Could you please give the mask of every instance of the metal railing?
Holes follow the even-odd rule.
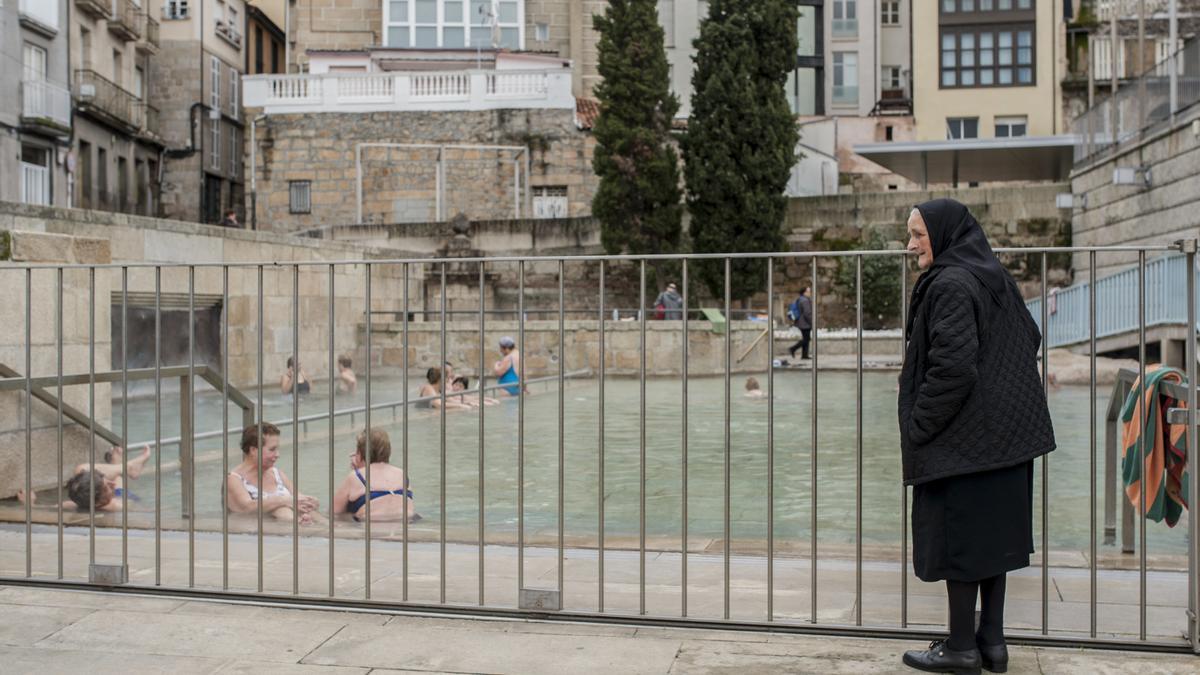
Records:
[[[76,87],[75,94],[77,102],[81,105],[97,111],[113,121],[135,131],[143,127],[144,121],[144,107],[141,100],[130,92],[92,70],[76,70]]]
[[[28,79],[21,82],[22,108],[22,118],[28,121],[47,122],[65,129],[70,129],[70,92],[65,88],[44,80]]]
[[[1180,290],[1187,287],[1187,256],[1175,254],[1158,257],[1146,263],[1145,326],[1186,325],[1188,309],[1179,299]],[[1096,338],[1105,338],[1138,331],[1139,269],[1132,267],[1095,281],[1095,291],[1101,308],[1097,317]],[[1090,296],[1093,282],[1084,282],[1064,289],[1052,289],[1047,299],[1049,319],[1046,330],[1049,347],[1055,348],[1086,343],[1090,337]],[[1041,330],[1042,299],[1036,298],[1026,302]]]
[[[138,34],[142,37],[137,43],[137,48],[145,50],[156,51],[160,46],[160,24],[148,10],[144,9],[137,15],[138,27]]]
[[[329,262],[196,263],[189,265],[118,263],[108,265],[11,265],[0,269],[5,285],[17,299],[23,296],[25,377],[0,381],[0,391],[21,389],[24,405],[24,490],[30,491],[33,459],[55,454],[61,475],[64,456],[62,390],[67,385],[89,384],[89,410],[94,409],[94,382],[126,382],[147,375],[155,380],[155,443],[162,443],[161,381],[167,368],[96,373],[96,273],[119,274],[119,302],[113,308],[126,318],[130,294],[147,292],[144,286],[153,278],[154,315],[154,363],[161,363],[163,333],[161,319],[162,274],[187,279],[188,298],[187,364],[168,373],[193,380],[204,368],[196,363],[196,278],[199,271],[211,283],[218,273],[223,307],[229,308],[231,291],[251,304],[238,321],[237,330],[265,336],[265,309],[268,301],[284,300],[291,319],[272,316],[274,350],[300,354],[301,306],[304,305],[306,335],[317,334],[316,326],[324,325],[328,343],[316,346],[305,344],[327,355],[329,372],[336,373],[336,332],[330,329],[347,321],[345,305],[339,315],[337,299],[348,297],[337,280],[350,278],[362,294],[354,293],[351,316],[362,316],[363,324],[356,332],[366,359],[363,380],[364,405],[351,411],[335,409],[338,377],[328,377],[328,414],[300,416],[298,382],[292,381],[291,424],[291,466],[299,468],[300,444],[295,431],[300,425],[325,420],[328,425],[328,475],[294,477],[297,489],[292,492],[292,510],[299,514],[299,490],[307,482],[326,481],[332,495],[335,480],[335,419],[353,413],[355,431],[372,428],[373,413],[383,404],[399,410],[401,469],[410,475],[410,410],[417,397],[408,396],[412,354],[422,353],[425,360],[444,364],[448,353],[447,268],[478,267],[478,298],[486,298],[489,270],[500,266],[516,267],[517,316],[524,315],[527,296],[526,267],[536,264],[540,272],[557,265],[557,328],[537,327],[546,332],[535,340],[562,357],[544,364],[551,382],[557,381],[557,394],[536,398],[544,415],[556,414],[557,431],[531,430],[525,425],[531,399],[523,386],[517,386],[515,410],[505,409],[503,434],[514,442],[515,541],[511,544],[488,544],[489,528],[496,527],[484,516],[496,462],[507,461],[488,456],[484,415],[479,415],[474,440],[457,424],[454,448],[457,453],[477,443],[477,466],[467,465],[478,511],[476,539],[456,548],[454,555],[466,555],[478,564],[478,589],[454,586],[454,599],[448,597],[447,465],[450,463],[447,401],[458,394],[442,390],[424,400],[441,400],[431,413],[439,432],[422,437],[421,454],[435,459],[440,511],[437,523],[423,525],[426,535],[436,531],[437,599],[417,599],[409,594],[410,520],[403,518],[391,537],[372,536],[371,500],[366,501],[361,533],[361,559],[347,559],[344,543],[341,557],[334,556],[339,532],[344,540],[347,527],[355,527],[335,517],[333,505],[328,505],[328,584],[300,584],[301,565],[312,566],[312,558],[300,559],[300,525],[292,519],[290,537],[280,530],[268,533],[263,528],[263,504],[257,501],[256,583],[252,589],[239,590],[230,583],[230,518],[222,503],[220,558],[214,546],[195,545],[198,518],[187,518],[187,581],[163,576],[157,548],[152,570],[144,559],[133,560],[123,543],[118,581],[90,586],[135,592],[246,599],[306,605],[889,637],[930,637],[941,632],[939,627],[910,620],[908,511],[909,493],[897,480],[893,493],[902,507],[883,516],[893,524],[887,531],[899,548],[885,557],[891,564],[869,563],[864,554],[864,484],[868,461],[865,451],[868,425],[893,425],[894,421],[867,420],[864,379],[864,265],[894,264],[902,303],[908,301],[909,257],[902,251],[796,252],[775,254],[701,254],[676,256],[558,256],[536,257],[378,259]],[[1200,627],[1195,620],[1200,606],[1197,561],[1200,560],[1200,519],[1188,518],[1186,608],[1177,605],[1178,617],[1187,621],[1186,639],[1159,633],[1148,635],[1148,587],[1160,581],[1148,575],[1147,524],[1139,524],[1137,637],[1113,636],[1100,628],[1099,512],[1101,452],[1096,430],[1100,428],[1096,347],[1101,309],[1096,285],[1087,287],[1089,365],[1087,462],[1060,460],[1058,452],[1040,458],[1040,621],[1034,630],[1010,631],[1009,642],[1044,645],[1200,652]],[[790,395],[788,415],[806,406],[809,411],[809,434],[778,437],[775,428],[778,405],[773,350],[765,350],[757,367],[766,375],[763,414],[767,433],[754,442],[755,462],[766,472],[764,489],[755,492],[753,504],[733,503],[732,480],[735,473],[748,470],[741,456],[734,462],[733,421],[733,330],[711,338],[706,352],[721,352],[721,414],[707,413],[709,426],[699,437],[689,434],[689,286],[694,274],[718,274],[724,288],[721,310],[730,317],[735,264],[741,267],[757,260],[756,278],[764,279],[768,322],[774,324],[778,295],[777,274],[786,266],[807,265],[811,273],[814,342],[811,374]],[[595,406],[586,426],[573,425],[568,440],[565,385],[572,375],[565,356],[566,266],[595,265],[598,272],[595,342],[583,348],[590,354],[607,355],[606,336],[611,299],[605,272],[611,263],[633,264],[637,269],[639,306],[647,306],[647,265],[661,259],[678,263],[684,318],[677,327],[682,338],[679,351],[679,427],[649,429],[647,314],[638,321],[636,425],[618,416],[617,423],[624,427],[606,430],[607,358],[597,358],[598,397],[576,398],[573,405]],[[853,436],[852,442],[840,438],[837,450],[853,470],[839,474],[823,466],[818,449],[831,432],[819,410],[822,359],[818,329],[832,300],[822,292],[818,269],[831,261],[854,266],[854,332],[857,347],[853,381],[853,424],[843,402],[836,403],[840,418],[832,425]],[[1052,480],[1062,481],[1068,472],[1084,472],[1090,516],[1088,518],[1087,578],[1089,622],[1082,632],[1078,626],[1051,620],[1051,532],[1068,526],[1054,516],[1058,503],[1050,498]],[[402,327],[397,338],[403,399],[378,405],[372,398],[374,357],[382,348],[373,329],[374,284],[389,283],[382,292],[407,299],[423,297],[410,292],[413,280],[438,287],[437,344],[427,343],[416,353],[410,340],[410,314],[418,309],[401,309]],[[1040,325],[1048,325],[1047,272],[1050,255],[1086,254],[1089,278],[1095,278],[1097,253],[1136,252],[1139,376],[1145,381],[1149,282],[1147,255],[1174,251],[1182,254],[1185,267],[1195,269],[1197,240],[1180,241],[1176,246],[1046,247],[996,250],[1001,253],[1032,258],[1041,268]],[[584,436],[596,438],[596,454],[584,459],[597,467],[595,523],[573,524],[573,563],[595,559],[596,577],[576,578],[566,585],[567,540],[565,535],[568,443],[578,453],[577,443]],[[64,274],[89,276],[88,375],[64,375]],[[841,489],[845,522],[853,522],[853,555],[847,546],[832,554],[820,535],[817,488],[833,474],[853,483],[853,491]],[[765,542],[753,554],[738,554],[765,569],[765,585],[732,584],[734,507],[765,524]],[[65,574],[61,495],[57,506],[57,574],[34,574],[32,504],[24,504],[25,570],[3,570],[0,583],[89,586]],[[690,483],[702,477],[724,486],[715,491],[720,507],[720,533],[705,553],[697,552],[688,514],[689,497],[696,497]],[[637,610],[623,611],[606,604],[606,583],[619,583],[606,577],[606,558],[624,546],[631,571],[636,550]],[[30,412],[35,390],[57,386],[57,443],[39,444],[35,456]],[[676,493],[680,507],[678,536],[648,538],[647,514],[652,478],[655,494]],[[847,556],[840,567],[847,584],[852,569],[854,601],[847,613],[834,618],[819,614],[819,598],[834,592],[838,576],[823,578],[832,557]],[[291,542],[292,589],[266,591],[264,571],[269,560],[264,556],[264,541],[274,546]],[[636,474],[637,497],[626,503],[605,487],[606,450],[620,451],[637,467],[622,466],[626,477]],[[1185,289],[1174,294],[1187,308],[1186,381],[1196,383],[1196,275],[1186,275]],[[706,607],[688,606],[689,597],[700,590],[688,576],[704,563],[713,571],[720,560],[720,600]],[[807,461],[807,494],[779,490],[776,459],[786,456]],[[778,571],[786,561],[789,574],[801,575],[786,582],[792,588],[807,586],[808,607],[800,614],[780,611]],[[622,544],[606,540],[606,513],[623,506],[637,513],[637,538],[630,536]],[[527,465],[550,466],[553,498],[527,503]],[[808,541],[790,542],[782,551],[775,529],[783,515],[777,510],[782,499],[789,507],[787,519],[808,521]],[[487,559],[503,548],[516,558],[516,584],[500,594],[487,584],[512,584],[511,577],[487,575]],[[865,574],[893,575],[897,607],[863,590]],[[229,403],[233,395],[226,379],[221,381],[222,474],[228,476]],[[488,372],[487,306],[478,306],[478,372]],[[397,565],[384,571],[400,588],[378,584],[371,570],[372,555],[399,557]],[[675,435],[678,430],[678,454],[648,451],[648,433]],[[516,369],[519,383],[530,383],[526,376],[528,336],[525,322],[517,323],[516,350],[524,355]],[[262,384],[267,340],[255,339],[243,369],[253,364],[258,374],[254,379]],[[530,512],[553,513],[555,528],[536,536],[526,529]],[[751,595],[762,602],[754,616],[734,618],[731,611],[734,594],[742,600]],[[647,603],[648,582],[670,589],[677,608]],[[527,549],[542,551],[537,558],[555,561],[536,580],[526,574]],[[218,370],[230,373],[230,321],[222,323]],[[195,417],[195,399],[186,385],[178,414],[189,430]],[[88,518],[90,547],[89,564],[94,570],[102,557],[96,551],[96,515],[93,507]],[[1186,387],[1184,416],[1189,429],[1197,428],[1194,385]],[[1048,334],[1041,335],[1042,389],[1050,391]],[[41,364],[56,358],[55,375],[32,376],[35,350]],[[129,396],[121,395],[121,439],[129,439]],[[159,511],[153,524],[156,547],[168,537],[182,545],[182,535],[164,534]],[[128,363],[128,320],[113,323],[120,328],[121,363]],[[719,446],[719,459],[697,457],[691,464],[695,445]],[[357,578],[355,590],[338,592],[339,573]],[[184,514],[194,514],[196,487],[188,485]],[[34,287],[39,289],[38,342],[34,345]],[[1189,483],[1188,503],[1200,504],[1200,482]],[[244,410],[264,410],[263,389],[258,389],[256,403],[245,401]],[[526,443],[535,432],[542,450],[535,455],[527,453]],[[678,484],[650,474],[670,466]],[[128,539],[128,511],[123,511],[120,522],[122,542]],[[654,405],[659,407],[670,397],[656,386]],[[485,387],[464,394],[477,397],[483,411]],[[864,605],[877,603],[870,620],[864,618]],[[261,415],[243,420],[245,426],[264,423]],[[52,342],[46,342],[47,320],[54,325]],[[372,485],[370,464],[365,467],[364,485]],[[274,275],[269,292],[263,274],[268,270]],[[1059,428],[1058,435],[1079,433],[1078,428]],[[143,565],[138,575],[129,574],[129,565]],[[230,277],[234,271],[243,281],[232,287]],[[414,266],[433,274],[413,275]],[[303,535],[311,540],[317,530],[306,529]],[[48,298],[45,277],[53,276]],[[655,579],[648,578],[648,567],[654,565]],[[131,288],[131,272],[140,280]],[[161,466],[156,466],[156,480],[161,480]],[[183,438],[184,444],[194,444],[195,438]],[[272,575],[284,572],[275,564]],[[262,485],[262,463],[259,464],[259,482]],[[873,470],[881,460],[870,459]],[[70,327],[78,340],[79,327]]]
[[[1071,132],[1077,139],[1074,155],[1076,164],[1098,157],[1171,121],[1176,114],[1200,101],[1200,39],[1193,38],[1171,56],[1157,63],[1138,76],[1122,83],[1115,94],[1109,94],[1071,122]],[[1171,59],[1175,61],[1175,74],[1171,73]]]
[[[107,23],[108,29],[120,38],[127,41],[137,40],[141,34],[140,30],[141,24],[139,16],[143,14],[142,8],[130,0],[112,0],[112,12]]]

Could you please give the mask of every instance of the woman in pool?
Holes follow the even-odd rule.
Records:
[[[452,382],[451,391],[456,393],[455,399],[460,402],[470,407],[479,407],[479,400],[477,396],[468,396],[464,394],[469,388],[469,378],[466,376],[456,376]],[[483,400],[484,405],[490,406],[499,404],[500,400],[490,397],[485,397]]]
[[[279,456],[278,450],[280,431],[275,425],[263,421],[261,444],[258,433],[258,426],[252,424],[244,429],[241,441],[243,460],[226,478],[226,506],[231,512],[245,514],[256,513],[260,499],[265,513],[278,520],[291,520],[298,518],[301,523],[308,524],[312,522],[319,505],[317,498],[301,494],[295,500],[300,513],[293,512],[293,493],[295,489],[286,475],[275,466]],[[262,485],[258,486],[260,446],[261,452]]]
[[[520,383],[520,353],[516,348],[515,342],[511,337],[505,336],[500,339],[499,346],[502,358],[494,364],[493,371],[498,378],[498,383],[506,386],[500,389],[510,396],[520,395],[522,387]]]
[[[751,376],[746,379],[745,386],[745,397],[752,399],[761,399],[766,398],[766,394],[760,387],[760,385],[756,378]]]
[[[117,512],[125,509],[131,496],[121,489],[119,476],[115,478],[107,475],[98,470],[94,472],[85,468],[72,476],[65,485],[68,499],[62,502],[62,508],[68,509],[73,507],[80,512],[88,512],[90,499],[95,495],[95,511]],[[23,490],[18,490],[17,497],[22,505],[27,500]],[[29,496],[29,504],[36,504],[36,491]]]
[[[311,389],[310,380],[307,374],[293,358],[289,357],[287,361],[287,371],[281,376],[280,383],[280,389],[282,394],[286,396],[292,394],[293,388],[293,379],[295,379],[295,385],[296,393],[302,396],[309,394]]]
[[[408,488],[408,481],[401,469],[389,463],[391,450],[390,440],[386,432],[380,429],[370,429],[370,480],[373,489],[369,493],[371,521],[396,521],[407,517],[411,520],[418,519],[412,493]],[[360,431],[356,441],[356,451],[350,455],[351,470],[336,491],[332,501],[334,514],[349,514],[358,522],[366,517],[366,504],[368,500],[366,482],[367,433]]]

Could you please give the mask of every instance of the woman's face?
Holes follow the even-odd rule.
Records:
[[[263,470],[268,470],[274,466],[278,460],[279,454],[278,448],[279,444],[279,436],[271,435],[264,435],[264,447],[262,450],[262,466]],[[248,454],[248,459],[253,463],[258,463],[257,449],[252,448]]]
[[[907,230],[910,237],[906,247],[909,252],[918,254],[918,268],[927,270],[933,261],[933,254],[927,227],[918,209],[913,209],[907,222]]]

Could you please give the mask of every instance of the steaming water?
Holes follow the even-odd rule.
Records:
[[[411,409],[408,436],[410,475],[419,511],[431,523],[445,515],[449,527],[474,528],[477,521],[479,412],[446,412],[447,502],[439,505],[440,414],[436,411]],[[855,534],[855,374],[828,371],[819,377],[818,513],[821,542],[853,542]],[[901,493],[894,373],[865,373],[863,396],[863,535],[865,543],[900,543]],[[810,374],[780,371],[775,377],[775,534],[778,540],[808,540],[810,513]],[[1051,548],[1085,550],[1088,545],[1088,388],[1062,387],[1049,395],[1059,449],[1050,455]],[[691,538],[720,537],[723,531],[724,477],[724,379],[692,378],[688,389],[688,513]],[[646,381],[646,527],[648,536],[679,537],[681,514],[681,382],[675,378]],[[730,412],[730,526],[734,539],[765,539],[767,517],[767,403],[742,397],[742,378],[734,378]],[[637,536],[639,520],[639,382],[612,378],[605,384],[605,519],[607,536]],[[572,381],[564,392],[565,526],[567,535],[595,536],[597,525],[599,385],[595,380]],[[538,390],[526,399],[524,427],[526,530],[532,532],[557,529],[558,390]],[[486,525],[489,531],[516,530],[518,404],[509,399],[484,411]],[[327,510],[329,471],[328,422],[322,419],[300,432],[298,472],[293,462],[293,433],[284,427],[279,467],[295,479],[301,491],[318,497]],[[197,465],[195,506],[200,516],[220,516],[220,438],[199,443],[197,452],[215,459]],[[1187,516],[1175,529],[1149,522],[1149,550],[1153,553],[1184,553]],[[337,420],[333,461],[335,485],[348,473],[355,432],[347,417]],[[130,438],[153,439],[154,400],[129,401]],[[392,439],[394,465],[402,464],[402,411],[374,411],[372,425],[384,428]],[[198,430],[220,429],[221,395],[205,393],[195,399]],[[1098,395],[1097,521],[1103,528],[1103,411],[1108,391]],[[179,473],[163,471],[163,515],[179,515]],[[153,461],[140,479],[130,482],[143,510],[155,504]],[[374,378],[373,403],[401,399],[400,378]],[[292,405],[275,391],[266,392],[266,420],[291,419]],[[178,433],[178,397],[163,397],[163,437]],[[322,382],[300,404],[301,416],[329,410]],[[363,381],[357,396],[338,396],[338,409],[363,404]],[[230,467],[241,461],[235,433],[230,435]],[[1035,536],[1040,548],[1041,498],[1035,496]],[[230,405],[230,421],[235,428],[241,418],[240,410]],[[121,405],[114,405],[114,428],[119,428]],[[176,459],[176,448],[167,447],[163,461]],[[1041,486],[1040,461],[1034,491]]]

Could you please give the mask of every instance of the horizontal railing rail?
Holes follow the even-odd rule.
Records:
[[[62,473],[65,420],[80,422],[62,407],[62,388],[121,383],[118,441],[151,435],[154,446],[153,557],[129,554],[129,527],[150,529],[148,515],[88,512],[88,569],[129,591],[321,603],[402,611],[434,608],[490,614],[731,627],[830,634],[917,637],[940,631],[943,614],[910,602],[909,492],[902,484],[894,439],[892,382],[865,379],[866,265],[894,265],[901,326],[915,270],[906,251],[870,251],[200,263],[14,264],[0,267],[0,278],[24,313],[23,365],[0,376],[0,402],[24,413],[24,492],[32,490],[32,466],[54,454]],[[1110,329],[1136,332],[1139,377],[1148,369],[1146,328],[1161,317],[1184,316],[1186,381],[1196,383],[1196,239],[1167,246],[998,248],[1041,281],[1029,308],[1044,330],[1038,355],[1043,390],[1056,417],[1059,451],[1036,460],[1037,556],[1027,578],[1040,581],[1032,630],[1010,632],[1012,643],[1200,652],[1199,518],[1187,518],[1187,534],[1149,536],[1146,518],[1136,518],[1135,558],[1102,561],[1099,548],[1113,526],[1109,504],[1118,498],[1116,419],[1131,373],[1120,373],[1106,412],[1101,405],[1097,341]],[[700,271],[724,282],[716,310],[733,318],[735,263],[758,260],[748,295],[765,294],[766,327],[776,325],[799,280],[812,288],[812,360],[800,367],[779,365],[767,331],[693,331],[689,291]],[[423,521],[388,522],[368,498],[353,522],[333,500],[346,417],[355,436],[374,428],[392,433],[391,461],[421,494]],[[289,405],[273,425],[291,429],[280,449],[292,482],[290,521],[267,525],[278,502],[255,501],[252,511],[233,521],[222,485],[230,485],[231,434],[266,422],[267,410]],[[24,503],[24,570],[0,559],[0,582],[81,585],[62,532],[85,521],[64,518],[60,491],[52,528],[35,532],[32,500]],[[1049,351],[1059,333],[1050,316],[1079,317],[1079,302],[1086,306],[1087,388],[1053,395]],[[96,275],[120,280],[101,294],[107,350],[114,363],[129,363],[130,329],[160,364],[165,340],[173,340],[172,363],[185,348],[187,365],[96,371]],[[678,272],[682,320],[650,330],[650,265],[667,259]],[[482,380],[474,390],[409,397],[413,369],[450,362],[452,338],[457,367]],[[822,353],[833,302],[853,311],[853,373],[833,377]],[[267,397],[266,363],[289,356],[326,363],[323,384],[308,383],[304,415],[298,376]],[[567,266],[586,265],[592,326],[567,325]],[[1090,284],[1051,295],[1048,283],[1051,256],[1066,253],[1085,261]],[[34,443],[33,399],[58,387],[57,441]],[[180,446],[180,507],[164,514],[162,448]],[[1051,588],[1059,574],[1085,577],[1088,599],[1061,612]],[[180,378],[178,439],[163,435],[163,378]],[[1137,253],[1134,271],[1098,279],[1096,256],[1117,251]],[[194,444],[220,436],[220,473],[197,474]],[[493,321],[536,316],[557,292],[548,320],[508,324],[498,361]],[[820,275],[833,262],[853,270],[852,297]],[[1138,591],[1123,602],[1100,601],[1100,584],[1134,584]],[[628,329],[613,330],[612,308],[646,306]],[[219,365],[197,364],[200,327],[215,345]],[[120,527],[121,550],[96,547],[98,527]],[[761,396],[741,396],[734,371],[762,378]],[[128,397],[128,381],[154,380],[154,402]],[[187,338],[179,336],[179,284],[187,276]],[[172,332],[164,332],[163,273],[171,277]],[[339,354],[353,354],[362,377],[339,376]],[[372,462],[359,470],[367,492],[380,489],[379,475]],[[86,347],[90,373],[64,372],[64,354],[74,363]],[[517,309],[487,308],[501,282]],[[196,402],[195,379],[206,379],[221,395]],[[196,298],[219,310],[217,327],[196,313]],[[471,324],[449,303],[479,299]],[[1189,428],[1195,428],[1194,386],[1184,389]],[[1057,555],[1067,539],[1074,557],[1068,572]],[[530,308],[529,269],[537,269],[536,308]],[[1106,323],[1109,310],[1134,317],[1134,323]],[[88,272],[90,294],[66,286]],[[258,384],[249,396],[223,375]],[[219,429],[196,430],[198,409],[211,427],[219,414]],[[500,388],[512,395],[497,406],[486,396]],[[317,505],[302,496],[320,488],[329,496]],[[1200,504],[1200,483],[1191,482],[1187,498]],[[130,297],[136,300],[137,326],[128,322]],[[229,420],[230,402],[242,408],[242,420]],[[448,409],[458,400],[475,402],[461,413]],[[804,279],[790,275],[798,262],[808,268]],[[47,576],[44,563],[53,554],[58,567]],[[845,599],[836,619],[824,613]],[[197,491],[212,499],[198,510]],[[163,546],[173,550],[165,574]],[[796,528],[782,544],[782,525]]]

